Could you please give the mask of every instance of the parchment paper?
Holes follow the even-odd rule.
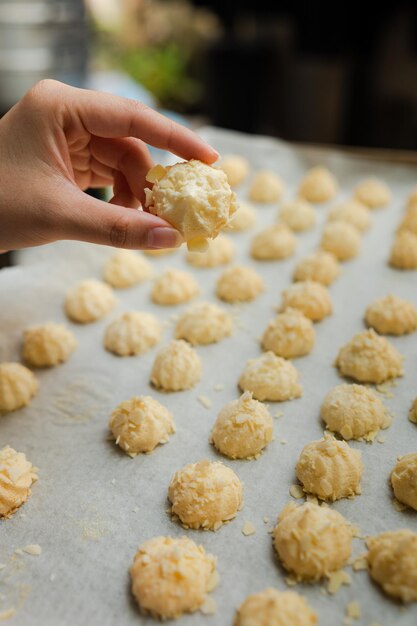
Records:
[[[362,314],[369,301],[391,292],[417,303],[417,272],[397,272],[386,265],[390,243],[406,198],[417,179],[417,168],[389,165],[348,157],[334,151],[296,148],[279,141],[241,135],[209,128],[200,133],[223,153],[239,153],[249,157],[253,171],[264,166],[279,173],[287,183],[286,198],[291,198],[304,171],[314,164],[327,165],[335,174],[342,185],[337,200],[347,198],[360,178],[374,174],[382,177],[390,185],[394,198],[389,207],[372,212],[373,227],[364,237],[360,257],[343,265],[342,276],[330,288],[335,314],[316,325],[317,344],[310,356],[296,360],[304,390],[302,399],[269,406],[273,415],[282,410],[284,415],[275,420],[275,439],[258,461],[226,461],[245,483],[245,506],[234,521],[215,532],[185,531],[168,517],[166,495],[171,474],[186,463],[205,458],[220,458],[208,443],[209,431],[221,406],[238,396],[236,382],[246,359],[260,354],[258,338],[279,304],[281,290],[289,285],[296,261],[316,248],[328,206],[317,206],[318,225],[312,231],[298,236],[297,256],[283,262],[254,262],[247,254],[254,231],[276,220],[277,206],[259,206],[257,227],[248,233],[231,235],[237,247],[236,260],[254,266],[263,276],[269,288],[256,302],[232,309],[237,317],[235,335],[216,345],[197,348],[205,369],[201,382],[189,392],[160,394],[147,385],[157,347],[141,357],[119,358],[102,349],[103,328],[120,312],[131,309],[152,311],[167,323],[163,344],[173,336],[173,316],[188,306],[160,308],[149,301],[151,281],[128,290],[118,291],[119,307],[103,320],[83,327],[69,323],[78,338],[79,348],[65,365],[37,372],[41,392],[27,408],[0,418],[0,445],[9,444],[21,451],[39,468],[40,481],[33,487],[32,497],[11,519],[0,522],[0,562],[7,566],[0,571],[0,612],[15,606],[17,614],[10,620],[17,626],[123,626],[154,623],[139,614],[130,596],[128,570],[139,543],[157,534],[188,535],[218,557],[221,583],[213,595],[218,609],[214,616],[193,615],[180,618],[178,625],[196,626],[202,624],[231,625],[235,608],[248,594],[270,586],[285,589],[285,574],[275,558],[268,529],[290,497],[288,488],[295,482],[294,467],[303,444],[323,435],[318,411],[325,392],[341,381],[332,365],[339,347],[363,328]],[[113,251],[103,247],[65,242],[20,253],[22,266],[0,272],[0,360],[19,359],[21,334],[26,325],[50,320],[65,321],[61,303],[68,287],[83,277],[100,277],[103,262]],[[407,420],[408,409],[417,392],[417,334],[391,340],[406,357],[406,373],[393,390],[394,398],[381,397],[396,416],[383,444],[351,443],[362,451],[365,468],[361,497],[332,504],[366,535],[403,527],[417,530],[417,513],[394,510],[388,476],[399,455],[417,450],[417,427]],[[178,432],[150,455],[130,459],[108,440],[107,421],[117,403],[134,395],[151,393],[173,412]],[[417,624],[417,605],[403,608],[384,597],[365,572],[352,573],[353,582],[332,597],[322,594],[320,585],[297,586],[318,613],[323,626],[342,624],[347,603],[357,600],[363,613],[357,625],[410,626]],[[194,271],[201,287],[201,299],[215,300],[214,284],[222,268],[194,270],[185,263],[183,251],[152,260],[157,274],[167,265]],[[14,550],[36,542],[43,548],[40,557],[14,554]],[[255,524],[257,534],[246,537],[240,532],[246,520]],[[212,408],[206,409],[197,399],[202,393],[212,400]],[[354,540],[354,554],[364,553],[363,541]],[[238,196],[245,200],[247,184],[238,189]],[[219,383],[225,384],[222,391],[212,390]]]

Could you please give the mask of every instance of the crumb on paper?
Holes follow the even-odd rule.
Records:
[[[385,443],[386,439],[387,438],[383,435],[381,434],[377,437],[376,441],[381,444]]]
[[[212,402],[208,397],[204,395],[200,395],[197,399],[202,405],[203,406],[208,409],[212,407]]]
[[[361,615],[361,610],[359,605],[357,601],[351,601],[346,607],[345,614],[346,612],[346,617],[350,619],[351,620],[356,620],[360,619]]]
[[[319,505],[319,502],[316,496],[312,494],[307,494],[306,499],[306,501],[315,504]]]
[[[220,383],[213,385],[213,390],[217,392],[224,390],[225,386],[224,384]]]
[[[263,518],[263,522],[266,524],[268,524],[270,520],[270,519],[268,516],[264,516]]]
[[[24,554],[22,549],[20,548],[18,548],[14,551],[16,555],[22,556]]]
[[[205,615],[211,615],[215,614],[217,610],[217,606],[215,601],[212,597],[208,596],[206,596],[206,598],[203,604],[200,608],[200,612]]]
[[[283,416],[284,414],[285,413],[281,410],[279,410],[275,412],[274,415],[275,418],[279,418]]]
[[[396,511],[401,512],[407,509],[407,505],[399,501],[394,497],[392,501],[393,503],[393,505]]]
[[[13,607],[10,608],[0,612],[0,621],[6,620],[12,618],[10,617],[14,617],[16,613],[16,609]]]
[[[38,544],[30,544],[22,548],[23,552],[33,556],[38,556],[42,553],[42,549],[40,545]]]
[[[289,492],[291,496],[297,499],[299,499],[304,498],[305,494],[301,486],[296,484],[294,484],[290,486]]]
[[[375,387],[376,391],[383,395],[388,399],[394,398],[394,394],[390,391],[391,388],[395,386],[391,381],[387,381],[381,384],[377,384]]]
[[[138,508],[140,507],[135,506],[132,510],[133,513],[138,513],[140,509]]]
[[[297,585],[297,581],[298,582],[295,578],[291,576],[287,576],[285,579],[285,583],[289,586],[291,587]]]
[[[285,439],[281,439],[280,442],[281,445],[285,445],[289,442]]]
[[[243,526],[242,529],[242,533],[244,536],[248,536],[252,535],[256,533],[256,529],[254,525],[249,521],[246,521]]]
[[[352,568],[354,571],[358,571],[367,570],[368,566],[367,558],[367,554],[365,553],[358,556],[353,560],[352,564]]]
[[[352,580],[348,573],[343,570],[337,570],[339,571],[333,572],[329,575],[327,589],[328,593],[332,595],[336,593],[342,585],[351,585]]]

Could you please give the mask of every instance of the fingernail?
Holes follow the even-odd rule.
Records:
[[[167,227],[156,227],[149,231],[147,240],[148,248],[160,249],[167,248],[174,248],[180,246],[183,241],[181,234],[175,229]]]

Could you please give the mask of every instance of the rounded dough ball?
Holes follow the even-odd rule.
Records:
[[[138,454],[152,451],[157,445],[167,443],[170,435],[176,431],[172,415],[164,406],[150,396],[135,396],[130,399],[119,404],[112,413],[109,423],[109,427],[116,442],[129,456],[134,457]]]
[[[232,217],[229,223],[224,230],[235,232],[239,232],[247,230],[251,228],[255,224],[257,217],[256,210],[247,203],[239,202],[238,209]]]
[[[289,227],[293,232],[303,232],[313,227],[316,221],[315,211],[311,204],[302,199],[297,199],[283,204],[279,211],[279,219]]]
[[[289,308],[296,309],[300,311],[308,318],[314,322],[320,321],[332,313],[332,304],[329,293],[326,287],[320,283],[308,280],[294,283],[284,290],[282,296],[282,303],[281,310],[284,311]]]
[[[287,258],[294,253],[296,246],[296,239],[291,230],[284,224],[277,224],[266,228],[257,234],[253,239],[251,245],[251,253],[252,257],[258,260],[279,260]]]
[[[248,360],[239,379],[239,385],[242,390],[252,392],[255,399],[262,401],[285,401],[301,397],[302,393],[302,388],[299,382],[298,372],[292,363],[280,357],[276,356],[273,352],[269,351],[257,358]]]
[[[8,412],[16,410],[28,404],[33,396],[38,392],[38,382],[33,373],[27,368],[19,363],[9,362],[0,363],[0,412]]]
[[[398,230],[401,231],[409,231],[417,235],[417,203],[416,203],[408,207],[404,216],[400,223]]]
[[[391,199],[390,191],[387,185],[382,181],[376,178],[370,178],[364,180],[358,184],[354,191],[354,197],[360,202],[372,209],[381,207],[387,205]]]
[[[273,535],[275,549],[285,569],[295,575],[298,580],[309,580],[314,581],[342,568],[347,562],[351,553],[352,529],[344,517],[335,510],[312,503],[306,503],[300,506],[290,503],[283,510],[279,516]]]
[[[335,221],[327,224],[323,231],[320,245],[322,249],[333,254],[339,261],[345,261],[353,258],[357,256],[360,250],[361,240],[361,236],[358,230],[346,221]]]
[[[189,249],[205,249],[208,240],[216,237],[236,210],[236,200],[228,182],[226,175],[223,171],[193,159],[187,162],[181,162],[169,167],[154,166],[147,175],[147,181],[153,184],[152,190],[145,189],[146,197],[146,206],[151,213],[164,219],[176,228],[182,235]]]
[[[169,344],[162,349],[156,356],[153,366],[150,379],[153,385],[166,391],[178,391],[192,388],[201,379],[201,362],[199,356],[191,346],[186,342],[182,340],[172,340]]]
[[[328,429],[339,434],[346,440],[355,439],[364,439],[368,441],[372,441],[381,428],[385,430],[391,423],[391,419],[382,402],[375,392],[362,385],[352,384],[342,384],[335,387],[327,393],[321,406],[321,417]]]
[[[151,314],[142,312],[128,312],[123,314],[112,322],[106,329],[104,337],[104,345],[106,349],[115,354],[121,356],[128,356],[141,354],[147,351],[155,345],[161,340],[162,330],[161,325],[155,316]]]
[[[317,614],[311,609],[304,598],[300,595],[292,591],[287,591],[281,592],[272,588],[268,588],[260,592],[249,595],[239,607],[236,612],[233,626],[315,626],[318,622]]]
[[[132,592],[142,612],[150,614],[154,617],[164,620],[180,617],[183,613],[196,611],[205,603],[207,593],[215,587],[217,580],[216,559],[210,554],[206,553],[203,547],[196,544],[191,540],[185,537],[177,538],[159,536],[143,542],[137,552],[130,570]]]
[[[401,231],[396,234],[391,249],[389,263],[394,268],[399,269],[410,270],[417,269],[417,235],[409,231]]]
[[[391,473],[391,482],[395,496],[399,502],[403,503],[417,511],[417,453],[411,453],[400,457],[396,465]]]
[[[216,285],[216,293],[219,298],[227,302],[232,303],[252,301],[264,291],[264,283],[262,278],[255,270],[250,267],[242,266],[233,266],[225,270],[218,279]]]
[[[365,320],[368,326],[374,328],[378,333],[382,334],[401,335],[413,332],[417,329],[417,308],[410,302],[401,298],[391,295],[389,295],[375,301],[366,309],[365,316]]]
[[[416,397],[413,402],[409,412],[409,420],[412,422],[417,424],[417,397]]]
[[[372,328],[357,334],[344,346],[340,350],[336,360],[336,364],[341,374],[363,383],[370,383],[379,384],[384,382],[389,379],[398,377],[403,375],[403,357],[393,345],[389,343],[387,339],[378,335]]]
[[[272,441],[273,433],[273,420],[266,406],[253,399],[251,392],[245,392],[240,398],[225,405],[219,413],[211,432],[211,440],[215,447],[223,454],[232,459],[254,458]]]
[[[64,324],[47,323],[42,325],[30,327],[24,330],[22,355],[25,361],[32,366],[41,367],[45,367],[54,366],[66,361],[78,345],[74,335]]]
[[[71,320],[80,323],[89,323],[100,319],[109,313],[116,303],[116,299],[111,288],[105,283],[92,279],[88,279],[80,282],[68,290],[65,298],[64,305],[65,312]]]
[[[151,293],[151,297],[153,302],[160,305],[175,305],[189,301],[199,293],[199,288],[196,280],[190,273],[175,269],[166,269],[162,275],[155,280]]]
[[[217,167],[223,171],[226,175],[228,182],[231,187],[234,187],[241,183],[248,175],[250,169],[248,160],[242,156],[236,155],[226,155],[220,162]]]
[[[232,260],[235,253],[235,246],[229,237],[220,234],[217,238],[209,242],[208,248],[203,252],[188,252],[186,258],[187,262],[194,267],[203,268],[209,268],[216,267],[227,264]]]
[[[299,196],[312,203],[318,203],[327,202],[335,196],[338,190],[338,184],[336,179],[330,171],[324,167],[318,166],[310,169],[306,174],[302,180],[299,187]]]
[[[368,209],[364,204],[352,199],[337,205],[330,210],[327,217],[328,222],[340,221],[349,223],[361,232],[368,230],[371,224],[371,217]]]
[[[385,593],[406,603],[417,601],[417,533],[407,529],[401,529],[394,531],[382,533],[367,540],[368,552],[368,566],[369,572],[374,581],[381,586]]]
[[[320,499],[332,501],[342,498],[350,497],[361,493],[360,483],[363,471],[363,465],[360,452],[351,448],[345,441],[338,441],[331,435],[325,434],[324,438],[307,444],[302,450],[296,466],[296,474],[298,479],[303,486],[304,491],[315,495]]]
[[[288,308],[270,321],[262,336],[261,343],[263,348],[273,352],[278,356],[288,359],[306,355],[310,353],[315,343],[315,332],[312,322],[300,310]]]
[[[125,250],[121,249],[114,253],[105,263],[103,269],[103,277],[105,281],[115,288],[129,288],[149,278],[152,273],[152,267],[145,258],[130,250]]]
[[[176,325],[175,334],[176,339],[183,339],[194,345],[204,345],[218,342],[226,337],[231,335],[233,327],[232,317],[216,304],[208,303],[198,303],[184,312],[179,319]]]
[[[38,478],[36,471],[37,471],[27,459],[24,453],[19,453],[9,446],[5,446],[0,451],[0,518],[6,518],[11,516],[22,504],[26,502],[31,493],[31,486]]]
[[[321,283],[326,286],[330,285],[340,274],[340,266],[335,256],[331,253],[319,249],[318,251],[310,255],[299,261],[295,268],[293,276],[294,281],[305,281],[310,280]]]
[[[226,522],[232,520],[243,505],[243,489],[242,484],[236,474],[221,462],[211,462],[207,460],[203,460],[196,463],[188,464],[174,474],[170,483],[168,491],[168,497],[172,504],[172,513],[177,516],[185,527],[195,529],[202,528],[208,530],[218,530]]]
[[[262,203],[271,203],[279,200],[282,195],[284,188],[284,184],[281,178],[273,172],[268,170],[261,170],[256,173],[252,181],[249,192],[249,197],[251,201]]]

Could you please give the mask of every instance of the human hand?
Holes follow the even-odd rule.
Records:
[[[159,148],[166,149],[185,159],[196,158],[210,164],[218,158],[218,153],[191,131],[177,124],[138,102],[102,93],[74,88],[52,80],[44,80],[35,85],[0,121],[0,249],[14,249],[38,245],[61,239],[74,239],[132,249],[176,247],[182,242],[181,235],[164,220],[144,211],[136,210],[144,200],[145,175],[153,165],[145,142]],[[89,187],[102,187],[113,185],[113,196],[109,203],[98,200],[82,192]]]

